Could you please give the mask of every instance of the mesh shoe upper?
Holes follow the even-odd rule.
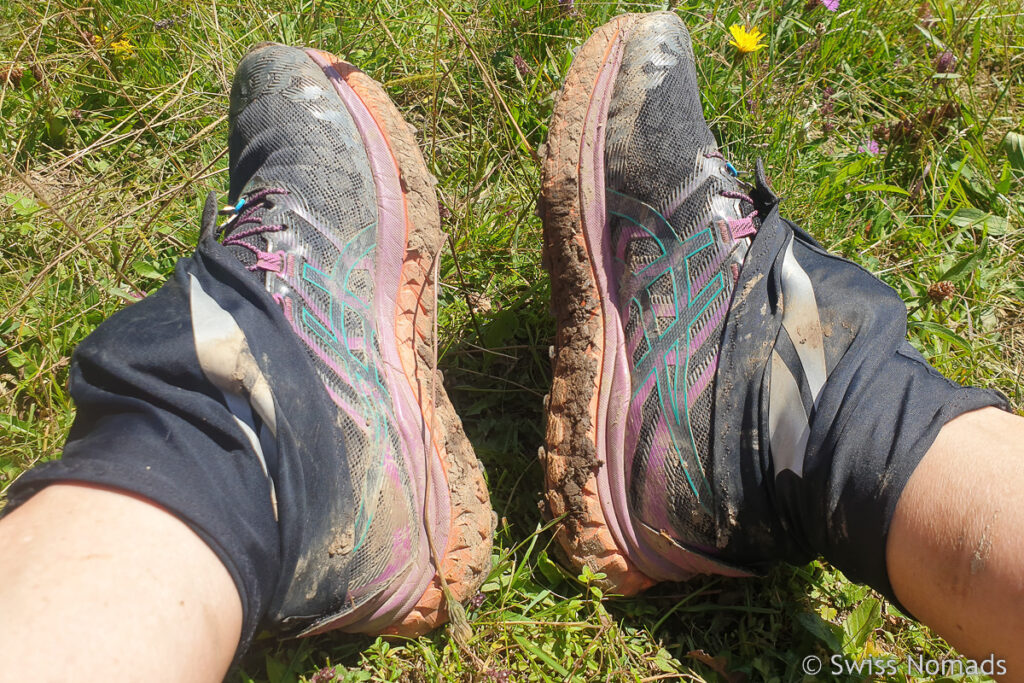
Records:
[[[906,341],[906,308],[893,291],[859,266],[826,253],[807,233],[778,216],[778,199],[767,187],[759,165],[755,187],[743,189],[718,151],[702,117],[689,38],[677,16],[660,12],[637,21],[626,41],[608,112],[605,163],[607,222],[614,251],[617,306],[621,315],[632,388],[624,438],[626,497],[633,523],[644,530],[638,554],[658,579],[688,576],[693,558],[678,548],[725,563],[711,570],[729,572],[736,565],[755,569],[777,559],[801,564],[820,552],[854,580],[866,581],[893,599],[885,564],[885,540],[900,492],[943,424],[957,415],[986,405],[1006,405],[999,393],[961,387],[938,374]],[[652,547],[677,564],[677,572],[649,562]]]
[[[779,559],[800,564],[821,552],[853,580],[863,580],[892,597],[885,566],[886,535],[901,491],[942,425],[963,411],[1006,402],[997,393],[963,388],[936,373],[906,341],[906,308],[895,293],[861,267],[824,252],[805,231],[778,216],[778,198],[768,189],[759,163],[753,187],[738,182],[703,120],[690,38],[677,15],[662,12],[619,16],[597,29],[575,57],[552,118],[540,205],[558,325],[544,462],[550,512],[565,517],[555,534],[573,565],[604,572],[606,589],[632,594],[658,581],[685,579],[703,571],[739,577]]]
[[[721,334],[739,266],[747,250],[751,206],[741,206],[740,188],[718,151],[701,110],[690,38],[676,16],[657,13],[638,23],[626,41],[609,108],[605,152],[606,203],[614,251],[618,306],[622,315],[632,387],[625,439],[628,497],[634,520],[671,534],[688,547],[706,548],[715,536],[708,460],[714,375],[717,368]]]
[[[374,310],[378,212],[372,167],[355,122],[323,71],[300,49],[272,45],[255,50],[240,63],[231,96],[231,201],[237,203],[222,240],[275,298],[307,350],[327,393],[310,391],[310,401],[328,397],[336,406],[353,497],[333,503],[356,510],[350,527],[332,525],[330,514],[308,523],[314,526],[296,563],[293,586],[271,612],[271,619],[283,619],[307,612],[317,603],[345,601],[319,612],[355,611],[403,579],[421,550],[421,499],[408,464],[415,445],[403,441],[383,365]],[[309,591],[324,593],[310,601]]]

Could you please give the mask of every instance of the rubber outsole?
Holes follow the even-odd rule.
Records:
[[[639,15],[622,15],[599,27],[578,52],[568,74],[550,124],[547,150],[542,169],[542,187],[538,208],[544,224],[544,264],[550,275],[557,329],[554,357],[553,384],[547,407],[546,447],[540,453],[546,479],[546,502],[552,518],[561,518],[554,533],[571,566],[578,571],[584,567],[606,575],[600,583],[604,589],[631,596],[656,583],[639,569],[616,542],[599,495],[597,473],[605,464],[599,457],[598,408],[604,364],[605,324],[601,296],[583,225],[583,204],[592,188],[580,183],[581,158],[594,149],[585,136],[585,123],[597,79],[613,47]]]
[[[406,217],[406,248],[396,300],[395,329],[400,360],[431,436],[432,448],[445,473],[451,504],[451,524],[439,571],[454,599],[462,603],[475,595],[490,569],[492,543],[496,522],[481,466],[442,384],[441,374],[435,367],[433,350],[435,294],[434,264],[444,241],[434,186],[436,182],[428,171],[415,138],[415,129],[407,123],[379,84],[352,65],[324,51],[307,50],[315,60],[333,70],[336,76],[348,84],[367,108],[386,139],[401,180]],[[383,630],[384,635],[419,636],[448,621],[448,611],[439,576],[435,574],[426,591],[404,617]]]

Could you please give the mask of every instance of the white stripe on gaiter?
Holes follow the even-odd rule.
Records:
[[[252,355],[243,331],[229,312],[224,309],[204,290],[196,277],[190,273],[190,305],[196,354],[203,372],[207,379],[223,393],[226,403],[236,422],[252,445],[270,485],[270,493],[275,519],[278,515],[276,492],[273,480],[269,475],[263,447],[257,435],[252,413],[256,413],[272,434],[276,435],[276,415],[272,393],[268,382]],[[264,439],[266,443],[273,444],[272,439]]]
[[[827,378],[823,337],[814,289],[810,279],[793,255],[793,240],[791,237],[783,258],[781,282],[783,314],[782,324],[794,344],[815,406]],[[804,461],[810,428],[809,419],[800,396],[799,381],[776,351],[773,350],[769,391],[769,442],[776,475],[787,468],[802,477]]]

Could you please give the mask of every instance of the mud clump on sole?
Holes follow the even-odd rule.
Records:
[[[596,421],[604,331],[600,296],[582,224],[579,171],[585,124],[592,89],[612,41],[635,19],[635,15],[623,15],[600,27],[578,52],[564,84],[549,129],[548,144],[542,170],[542,187],[537,209],[544,226],[543,261],[551,279],[553,311],[557,327],[553,367],[553,383],[547,405],[546,449],[542,458],[546,480],[545,500],[552,518],[563,518],[554,532],[571,567],[577,571],[584,566],[606,573],[605,587],[626,594],[634,593],[654,583],[638,570],[615,543],[597,497],[598,458]]]
[[[409,229],[396,306],[396,332],[402,365],[430,433],[430,442],[426,445],[428,458],[435,449],[446,474],[451,508],[451,518],[447,547],[438,550],[441,557],[439,570],[455,601],[462,603],[475,595],[489,572],[496,521],[482,469],[456,413],[444,389],[442,376],[435,366],[433,335],[436,260],[444,240],[434,185],[437,180],[429,174],[414,135],[415,129],[407,124],[380,85],[354,67],[322,52],[370,110],[383,130],[400,171]],[[448,609],[439,578],[436,574],[415,606],[403,619],[385,629],[384,634],[411,636],[423,635],[448,620]]]

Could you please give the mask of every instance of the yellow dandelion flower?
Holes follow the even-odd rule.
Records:
[[[122,39],[111,43],[111,47],[115,56],[124,56],[131,57],[134,53],[134,48],[127,39]]]
[[[739,52],[744,54],[757,51],[768,46],[760,42],[766,35],[754,27],[748,30],[745,26],[737,24],[733,24],[729,30],[733,37],[730,42]]]

